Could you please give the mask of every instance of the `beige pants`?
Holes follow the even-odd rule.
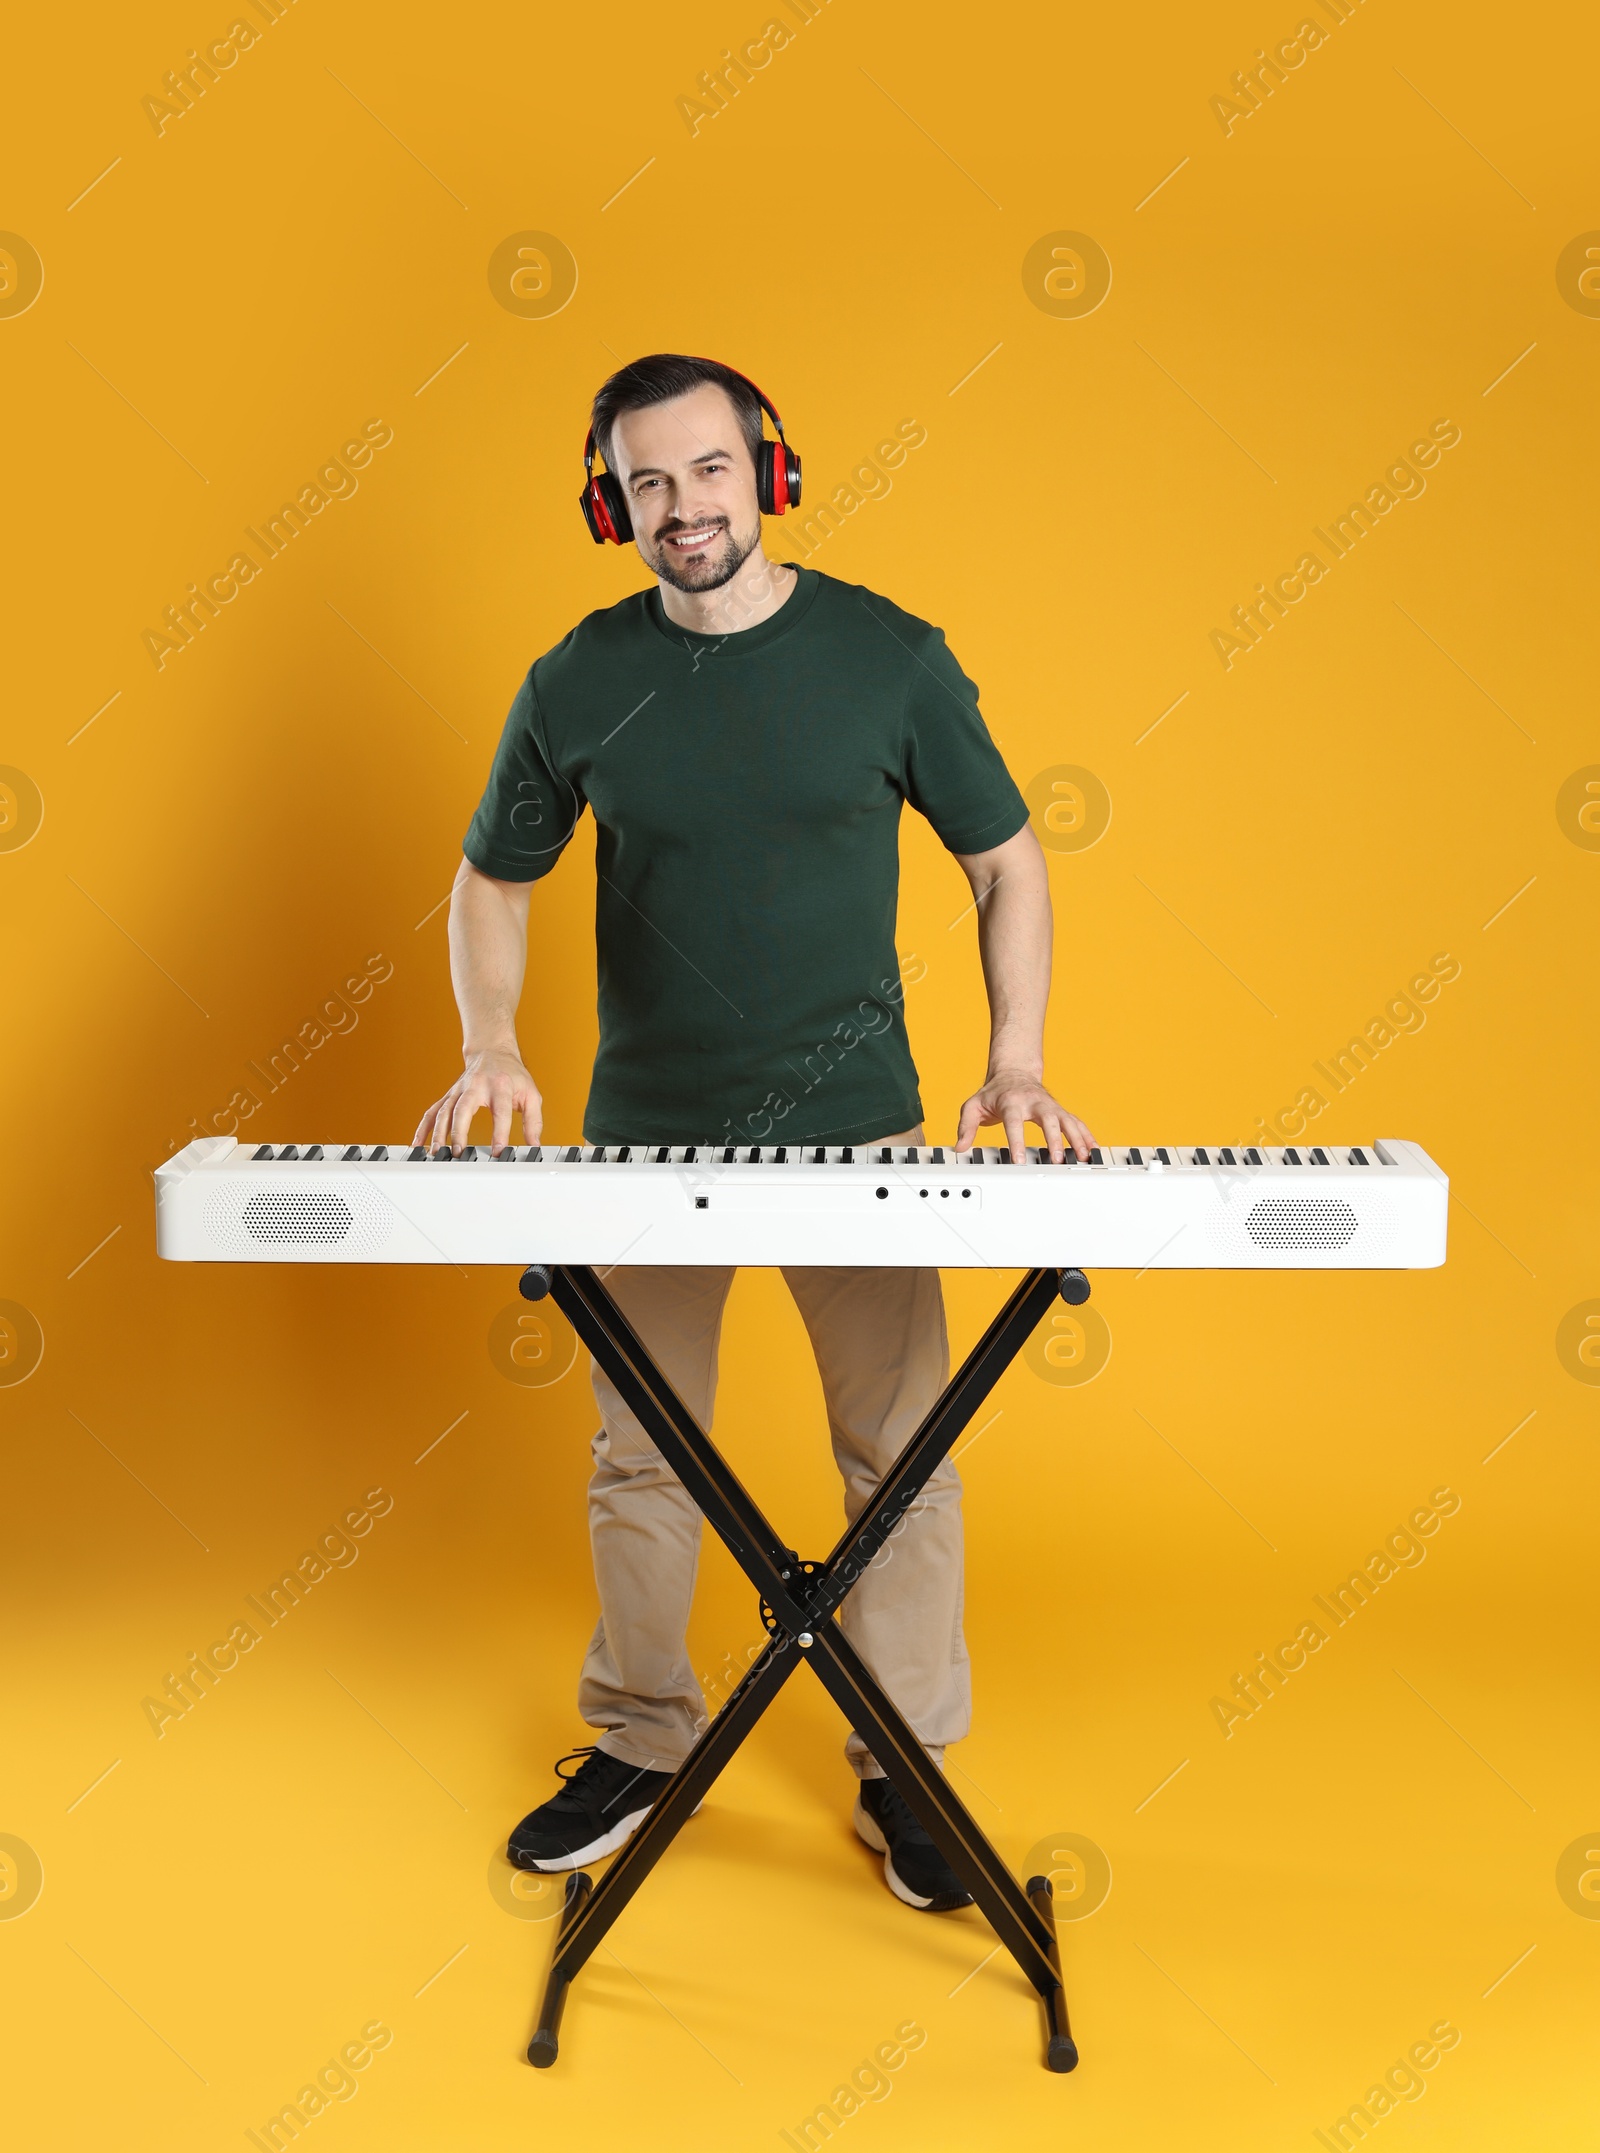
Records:
[[[704,1696],[688,1657],[685,1636],[697,1571],[702,1513],[597,1366],[592,1377],[603,1425],[594,1440],[589,1505],[593,1560],[602,1611],[583,1666],[578,1701],[583,1720],[604,1731],[601,1750],[645,1769],[674,1769],[707,1723]],[[847,1521],[857,1516],[948,1381],[948,1347],[940,1282],[935,1270],[796,1268],[782,1272],[807,1328],[822,1382]],[[962,1531],[959,1476],[948,1458],[842,1605],[840,1620],[851,1641],[938,1764],[945,1745],[968,1732],[971,1676],[962,1628]],[[622,1267],[604,1273],[605,1284],[672,1386],[704,1427],[711,1428],[722,1316],[733,1273],[731,1267]],[[852,1730],[845,1753],[860,1777],[882,1776],[864,1741]]]

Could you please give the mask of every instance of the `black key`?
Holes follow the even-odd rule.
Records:
[[[1255,1166],[1263,1165],[1263,1161],[1259,1150],[1254,1147],[1248,1147],[1245,1152],[1245,1163]]]
[[[1297,1151],[1292,1148],[1286,1148],[1283,1154],[1284,1164],[1296,1166],[1300,1165],[1302,1162]]]
[[[999,1147],[996,1151],[995,1163],[1008,1165],[1013,1163],[1010,1152],[1008,1147]]]
[[[730,1145],[723,1152],[722,1163],[731,1165],[736,1161],[736,1147]]]
[[[891,1165],[893,1161],[892,1149],[887,1146],[881,1147],[879,1163],[883,1165]]]
[[[291,1144],[284,1146],[279,1155],[280,1161],[297,1159],[300,1155],[296,1145]]]
[[[932,1163],[943,1165],[945,1162],[944,1147],[934,1147],[932,1154]]]
[[[352,1144],[345,1149],[341,1156],[344,1161],[359,1161],[362,1155],[359,1145]]]
[[[274,1158],[273,1148],[270,1143],[263,1143],[252,1156],[255,1161]]]
[[[1166,1147],[1157,1147],[1154,1155],[1157,1160],[1164,1165],[1171,1165],[1170,1153]]]
[[[631,1156],[631,1147],[625,1144],[618,1149],[616,1156],[616,1163],[629,1163]]]
[[[430,1155],[433,1160],[447,1162],[452,1159],[452,1152],[448,1143],[434,1148]]]
[[[1230,1166],[1237,1164],[1236,1156],[1232,1148],[1223,1148],[1218,1155],[1218,1164]]]
[[[1094,1166],[1100,1166],[1104,1164],[1103,1154],[1100,1148],[1091,1148],[1089,1155],[1089,1165]]]
[[[543,1151],[542,1146],[534,1146],[527,1152],[527,1159],[529,1163],[543,1163]]]
[[[388,1147],[384,1145],[378,1145],[372,1150],[370,1157],[372,1161],[386,1161],[389,1157]]]
[[[605,1159],[605,1146],[594,1147],[589,1163],[603,1163]]]
[[[919,1163],[919,1156],[917,1147],[907,1147],[905,1154],[905,1164],[915,1165]]]
[[[1128,1150],[1128,1164],[1138,1166],[1143,1164],[1143,1158],[1141,1148],[1133,1147]]]
[[[781,1164],[787,1162],[787,1147],[780,1145],[776,1150],[774,1156],[774,1163]]]
[[[852,1146],[845,1146],[841,1152],[841,1163],[849,1164],[853,1162],[854,1155]]]
[[[496,1163],[508,1162],[517,1163],[517,1152],[515,1147],[508,1144],[500,1151],[496,1153],[491,1150],[489,1156]]]
[[[814,1151],[812,1164],[826,1164],[826,1151],[824,1146],[817,1146]]]
[[[408,1159],[412,1162],[418,1162],[426,1160],[429,1154],[423,1147],[415,1146],[408,1151]]]
[[[566,1163],[579,1163],[581,1159],[581,1146],[574,1145],[568,1148],[566,1155]]]
[[[670,1146],[662,1145],[658,1150],[656,1163],[668,1163]]]
[[[1203,1166],[1208,1166],[1210,1162],[1207,1151],[1204,1147],[1199,1147],[1194,1151],[1192,1163]]]
[[[761,1148],[758,1146],[752,1146],[749,1154],[748,1163],[760,1165],[761,1161]]]
[[[685,1149],[684,1164],[691,1164],[695,1163],[697,1147],[690,1146]]]
[[[323,1148],[319,1143],[309,1147],[303,1155],[306,1160],[321,1160],[324,1155]]]
[[[1354,1165],[1365,1166],[1369,1163],[1363,1151],[1359,1148],[1354,1148],[1349,1154],[1349,1163]]]
[[[1310,1162],[1316,1165],[1327,1165],[1329,1162],[1325,1151],[1319,1147],[1313,1147],[1310,1156]]]
[[[463,1149],[459,1159],[463,1162],[474,1162],[477,1157],[477,1146],[468,1144]]]

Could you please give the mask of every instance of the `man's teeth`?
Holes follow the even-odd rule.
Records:
[[[681,549],[694,549],[708,542],[717,535],[719,526],[711,529],[678,535],[669,538],[668,543]]]

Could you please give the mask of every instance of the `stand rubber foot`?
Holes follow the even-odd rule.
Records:
[[[556,2033],[541,2030],[532,2037],[527,2052],[527,2061],[536,2068],[547,2069],[555,2063],[560,2049]],[[1052,2068],[1070,2068],[1070,2066],[1056,2066],[1052,2063]]]
[[[532,1265],[525,1270],[519,1282],[519,1291],[522,1297],[532,1302],[541,1300],[549,1294],[552,1285],[551,1268],[545,1265]]]
[[[1075,2043],[1069,2035],[1052,2035],[1048,2041],[1046,2062],[1049,2070],[1059,2073],[1071,2072],[1077,2065],[1080,2057]]]
[[[1071,1268],[1061,1271],[1059,1291],[1061,1300],[1069,1305],[1077,1306],[1089,1301],[1091,1289],[1086,1275],[1080,1269]]]

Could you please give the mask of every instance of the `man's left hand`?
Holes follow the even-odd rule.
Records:
[[[980,1127],[1002,1124],[1013,1163],[1024,1163],[1026,1125],[1033,1122],[1043,1134],[1052,1162],[1061,1164],[1069,1147],[1080,1162],[1086,1161],[1097,1140],[1087,1126],[1063,1107],[1045,1087],[1041,1079],[1025,1073],[1000,1071],[991,1074],[978,1092],[967,1099],[961,1109],[955,1148],[958,1154],[969,1150]]]

